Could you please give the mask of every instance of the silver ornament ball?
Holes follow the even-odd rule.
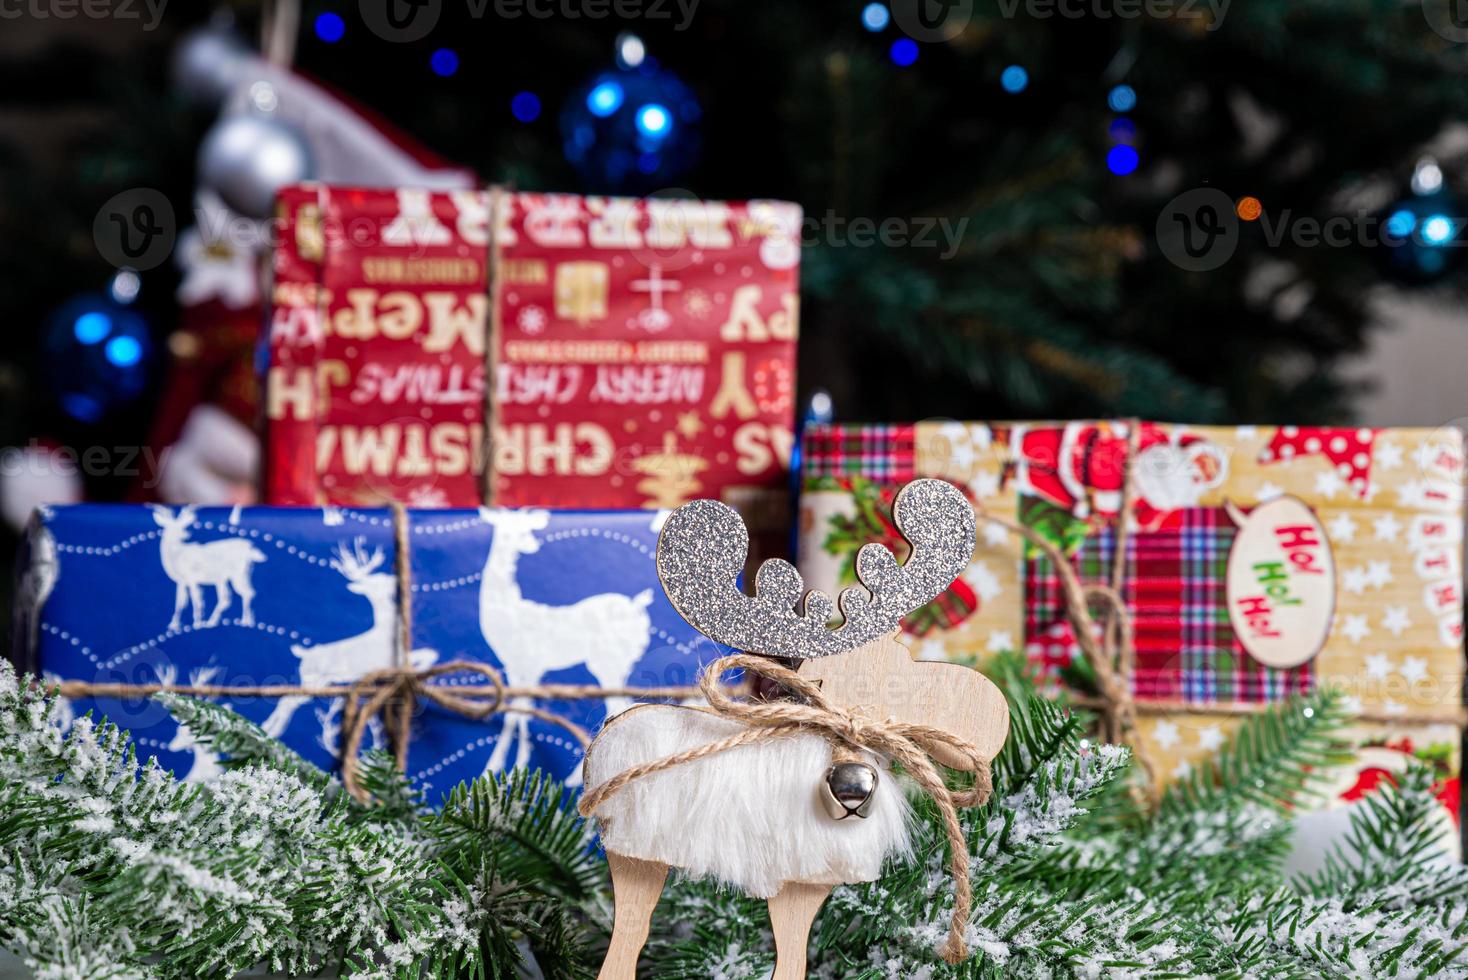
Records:
[[[207,134],[200,148],[198,166],[201,182],[216,192],[229,208],[243,216],[262,219],[272,216],[276,194],[281,188],[311,179],[315,172],[313,155],[305,136],[295,127],[275,117],[250,113],[222,118]]]
[[[828,814],[835,820],[843,820],[853,816],[864,819],[868,816],[874,801],[878,777],[876,769],[870,765],[858,762],[833,764],[827,771],[821,789],[821,799]]]
[[[247,66],[251,53],[240,39],[225,29],[205,27],[188,32],[175,46],[172,59],[172,77],[174,86],[192,102],[208,105],[219,105],[242,75]]]

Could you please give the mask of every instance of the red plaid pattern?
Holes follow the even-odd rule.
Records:
[[[805,430],[802,447],[802,473],[805,478],[834,477],[860,477],[883,483],[904,484],[915,478],[915,427],[911,425],[835,425],[812,425]]]
[[[1310,662],[1284,672],[1261,665],[1247,654],[1235,635],[1229,619],[1226,596],[1226,567],[1236,529],[1222,508],[1192,508],[1178,512],[1175,527],[1129,534],[1122,595],[1133,615],[1136,634],[1136,666],[1133,689],[1139,699],[1180,699],[1199,704],[1226,702],[1272,702],[1313,689],[1314,679]],[[1029,557],[1025,564],[1025,629],[1030,655],[1044,671],[1075,657],[1079,652],[1065,617],[1059,581],[1044,556]],[[1109,582],[1116,539],[1113,527],[1089,535],[1072,561],[1084,582]]]
[[[902,620],[902,628],[911,635],[925,636],[936,630],[954,628],[970,617],[979,607],[979,599],[971,587],[960,578],[934,600],[914,611]]]

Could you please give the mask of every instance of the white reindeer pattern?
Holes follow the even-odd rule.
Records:
[[[230,603],[231,590],[240,597],[242,608],[240,622],[244,625],[254,625],[254,618],[251,606],[255,591],[251,582],[252,566],[266,558],[249,540],[235,537],[204,543],[190,543],[187,538],[197,515],[192,506],[182,507],[175,516],[166,507],[151,505],[154,520],[162,530],[160,550],[163,569],[175,583],[175,606],[168,630],[175,632],[181,629],[181,617],[186,601],[191,602],[194,628],[216,626]],[[206,585],[215,587],[218,602],[206,621],[203,617],[202,588]]]
[[[348,590],[367,599],[372,609],[372,626],[364,632],[337,641],[310,646],[292,645],[292,652],[299,660],[299,677],[301,686],[311,687],[350,683],[373,671],[393,666],[397,639],[397,580],[394,575],[378,571],[386,559],[380,548],[370,555],[366,554],[363,539],[357,537],[351,550],[339,543],[330,565],[346,579]],[[294,714],[309,698],[297,695],[281,697],[261,728],[273,737],[281,737]],[[419,670],[437,661],[437,653],[430,650],[414,650],[410,655],[410,664]],[[332,739],[327,720],[322,717],[323,741]]]
[[[187,752],[193,754],[193,761],[188,771],[178,776],[180,781],[188,783],[210,782],[218,778],[225,771],[213,750],[201,742],[187,725],[180,723],[173,738],[165,748],[171,752]],[[215,666],[190,671],[189,686],[197,686],[211,684],[221,669]],[[171,664],[158,668],[158,679],[160,684],[171,685],[176,684],[177,668]]]
[[[334,698],[326,708],[315,709],[314,714],[321,727],[321,732],[317,739],[317,744],[333,757],[340,757],[341,718],[344,711],[343,700]],[[372,748],[380,749],[387,743],[381,717],[373,715],[366,724]]]
[[[536,686],[551,671],[584,664],[602,687],[626,687],[632,669],[648,648],[652,624],[647,610],[654,596],[650,588],[632,596],[616,593],[597,594],[570,605],[552,606],[524,599],[516,577],[519,556],[535,553],[541,547],[535,533],[548,527],[549,513],[543,510],[521,511],[481,508],[481,518],[495,530],[483,573],[480,594],[480,627],[485,640],[501,664],[509,687]],[[515,767],[527,766],[532,748],[527,714],[507,713],[501,734],[485,772],[504,771],[512,741],[519,741]],[[608,718],[631,704],[630,697],[607,698]],[[581,770],[578,766],[567,785],[579,784]],[[511,706],[527,707],[531,699],[513,699]]]

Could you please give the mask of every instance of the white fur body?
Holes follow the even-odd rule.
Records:
[[[596,812],[604,846],[610,852],[674,866],[698,878],[712,878],[761,899],[775,896],[785,882],[836,884],[876,880],[887,860],[911,857],[911,808],[901,787],[882,761],[869,759],[880,770],[876,796],[868,818],[832,819],[818,799],[832,758],[829,743],[817,735],[796,735],[743,746],[637,779],[608,798]],[[590,790],[633,766],[652,762],[743,731],[743,724],[698,709],[648,704],[626,712],[603,729],[585,760],[585,787]]]

